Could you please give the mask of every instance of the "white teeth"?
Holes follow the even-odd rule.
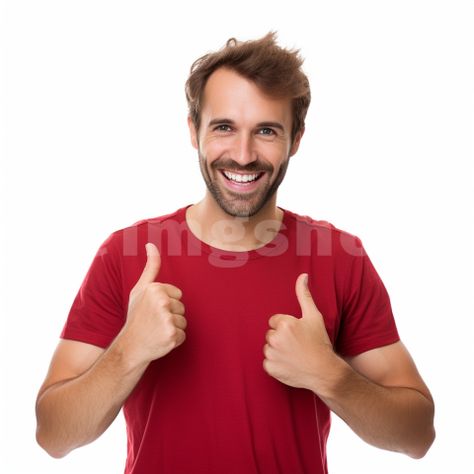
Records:
[[[245,183],[253,181],[257,179],[259,175],[258,173],[256,174],[250,174],[244,175],[238,174],[234,174],[227,171],[224,171],[225,176],[229,179],[233,181],[241,183]]]

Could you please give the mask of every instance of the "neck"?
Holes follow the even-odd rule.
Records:
[[[224,212],[211,196],[206,196],[202,201],[189,207],[186,213],[186,221],[193,234],[199,239],[205,243],[219,249],[231,251],[247,251],[256,249],[265,245],[273,239],[280,229],[283,216],[283,211],[276,206],[276,195],[274,195],[258,213],[250,217],[234,217]]]

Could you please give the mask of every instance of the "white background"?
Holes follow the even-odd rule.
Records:
[[[279,206],[332,223],[361,237],[391,296],[399,330],[436,400],[437,441],[424,459],[416,461],[402,455],[381,451],[364,444],[335,416],[328,455],[331,474],[394,473],[465,474],[474,470],[471,453],[473,444],[473,214],[473,2],[452,0],[346,1],[172,1],[14,1],[2,2],[0,31],[2,48],[1,249],[1,407],[0,472],[8,474],[43,473],[118,473],[123,471],[126,439],[121,415],[102,438],[60,460],[53,460],[35,444],[34,401],[73,298],[99,245],[111,232],[143,218],[164,214],[201,199],[204,189],[194,150],[188,142],[183,88],[190,64],[199,56],[222,46],[230,36],[250,40],[277,29],[282,46],[301,48],[313,93],[304,140],[279,191]]]

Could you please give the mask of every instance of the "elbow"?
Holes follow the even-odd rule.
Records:
[[[414,459],[420,459],[424,457],[427,453],[432,445],[435,439],[436,435],[435,430],[433,425],[428,429],[426,435],[421,443],[407,451],[406,454]]]
[[[416,435],[415,442],[412,443],[409,449],[407,449],[406,454],[413,459],[420,459],[425,456],[434,442],[436,435],[434,424],[435,407],[431,395],[426,406],[426,411],[419,421],[419,428],[418,435]]]
[[[61,443],[61,437],[57,431],[53,429],[54,423],[52,423],[47,414],[41,406],[40,394],[37,400],[35,409],[36,413],[36,442],[47,454],[54,458],[59,459],[67,455],[71,450],[64,447],[64,442]]]
[[[62,458],[67,455],[69,451],[64,449],[60,449],[51,442],[46,435],[39,425],[38,426],[36,432],[36,440],[39,446],[48,454],[52,457],[58,459]]]

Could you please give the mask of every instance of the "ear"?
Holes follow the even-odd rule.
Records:
[[[199,148],[198,141],[197,131],[192,119],[189,115],[187,120],[188,124],[189,129],[192,146],[196,149],[198,149]]]
[[[304,133],[305,129],[303,128],[296,134],[290,149],[289,157],[290,155],[290,157],[294,155],[298,150],[300,143],[301,140]]]

